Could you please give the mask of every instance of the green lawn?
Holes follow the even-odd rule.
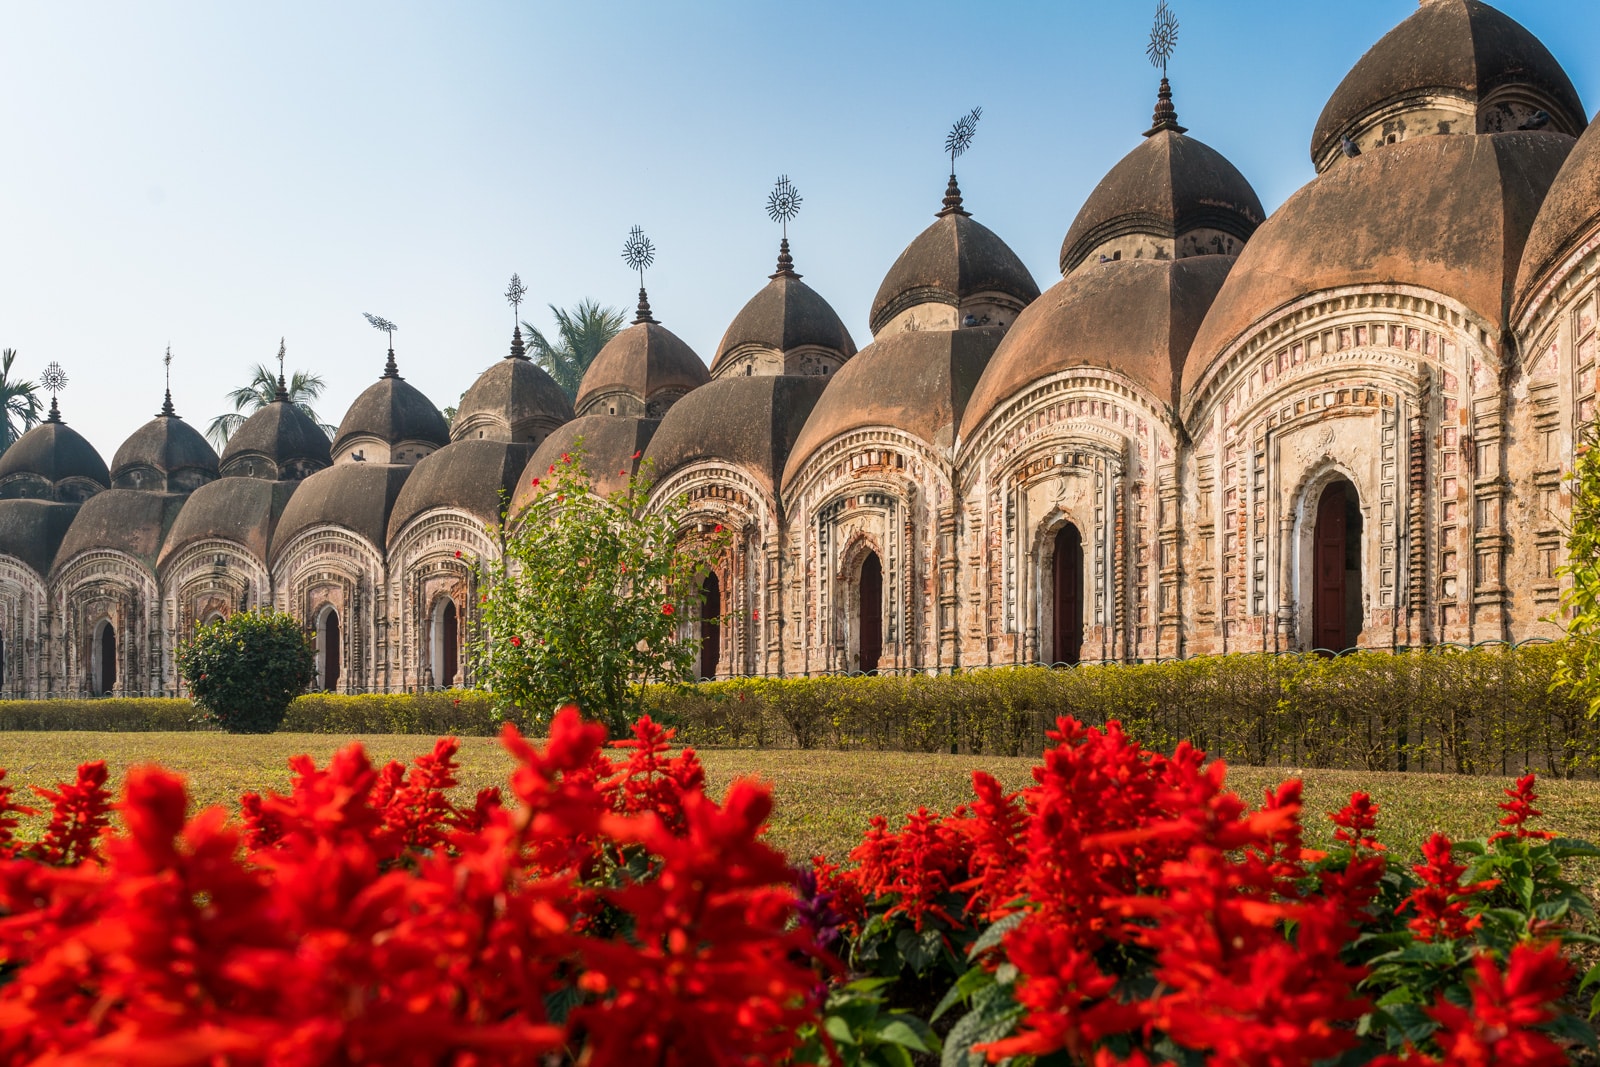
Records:
[[[777,801],[772,823],[773,842],[796,857],[818,853],[841,857],[860,836],[870,813],[899,814],[921,805],[945,811],[968,797],[970,770],[984,768],[1013,788],[1029,783],[1033,760],[876,752],[714,750],[701,752],[713,789],[719,792],[733,777],[753,775],[773,783]],[[116,778],[126,766],[156,761],[187,776],[198,804],[232,803],[240,792],[287,788],[287,757],[309,752],[321,763],[343,740],[326,735],[289,734],[243,737],[206,733],[0,732],[0,767],[7,767],[9,785],[48,784],[71,776],[79,762],[106,758]],[[1463,837],[1483,836],[1492,826],[1506,779],[1347,771],[1302,771],[1240,767],[1230,770],[1230,783],[1249,802],[1258,802],[1263,789],[1297,773],[1305,779],[1307,810],[1314,813],[1338,809],[1353,789],[1372,793],[1381,806],[1381,835],[1391,848],[1409,856],[1433,829]],[[1600,782],[1541,782],[1546,826],[1564,835],[1600,840]],[[502,783],[510,762],[492,738],[463,738],[461,789],[468,796],[482,786]],[[427,737],[386,735],[361,738],[373,760],[407,759],[431,746]],[[1326,819],[1308,818],[1312,843],[1327,841]]]

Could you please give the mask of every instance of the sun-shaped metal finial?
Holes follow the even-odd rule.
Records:
[[[1161,70],[1164,79],[1167,75],[1168,62],[1174,51],[1178,37],[1179,23],[1169,7],[1167,0],[1159,0],[1150,37],[1150,41],[1146,51],[1151,64]]]
[[[971,111],[957,120],[952,126],[945,140],[945,150],[950,154],[952,174],[954,172],[956,159],[970,148],[982,113],[982,107],[974,107]]]
[[[527,287],[522,283],[518,274],[514,273],[504,295],[514,310],[514,319],[518,309],[527,291]]]
[[[649,238],[644,235],[642,227],[635,225],[631,229],[625,243],[622,257],[629,267],[639,272],[641,288],[643,288],[643,272],[653,264],[655,256],[655,248]]]
[[[767,199],[767,211],[771,220],[780,222],[783,226],[783,235],[786,240],[786,224],[797,216],[803,201],[801,194],[785,174],[779,178]]]
[[[40,375],[40,386],[54,395],[64,390],[68,382],[68,378],[58,361],[51,361]]]
[[[392,349],[392,334],[398,327],[393,322],[363,311],[364,318],[375,328],[386,333],[388,337],[388,344]]]

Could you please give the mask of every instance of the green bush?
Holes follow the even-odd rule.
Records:
[[[274,610],[238,612],[197,629],[189,641],[179,648],[176,658],[178,669],[205,718],[231,733],[267,733],[277,730],[291,701],[316,679],[315,654],[309,634],[292,615]]]

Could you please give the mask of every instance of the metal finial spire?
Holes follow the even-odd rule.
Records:
[[[513,308],[514,330],[509,358],[523,360],[528,359],[520,330],[520,305],[528,288],[522,283],[518,274],[514,273],[511,277],[507,290],[503,294]]]
[[[277,382],[277,388],[274,398],[274,402],[289,402],[289,396],[286,384],[284,369],[286,353],[286,345],[285,338],[280,337],[280,347],[276,357],[279,363],[279,374]]]
[[[387,378],[399,378],[398,371],[393,349],[392,336],[397,327],[393,322],[363,311],[364,318],[375,328],[386,333],[388,350],[385,371],[382,377]]]
[[[175,417],[176,413],[173,406],[170,389],[170,368],[172,361],[171,348],[168,344],[163,361],[165,368],[166,387],[164,403],[158,415],[168,417]]]
[[[935,215],[940,218],[951,214],[970,215],[962,208],[962,199],[955,173],[955,160],[970,148],[982,113],[982,107],[974,107],[971,111],[959,118],[952,126],[945,140],[945,150],[950,154],[951,170],[942,210]]]
[[[1161,71],[1163,78],[1167,76],[1168,62],[1173,54],[1178,37],[1179,23],[1169,6],[1167,0],[1159,0],[1146,52],[1151,64]]]
[[[1170,85],[1167,75],[1168,63],[1175,49],[1180,24],[1168,5],[1168,0],[1159,0],[1146,54],[1152,64],[1161,71],[1162,76],[1151,128],[1145,133],[1147,137],[1167,129],[1180,134],[1187,131],[1178,122]]]
[[[633,226],[625,243],[622,257],[629,267],[638,271],[640,283],[639,303],[634,324],[647,323],[654,323],[644,284],[644,271],[654,263],[655,251],[653,244],[644,234],[640,225]]]
[[[52,394],[51,407],[49,415],[46,421],[56,423],[62,422],[56,397],[66,386],[68,382],[67,376],[57,361],[51,361],[40,376],[40,385]]]
[[[787,240],[787,222],[797,217],[803,198],[785,174],[779,178],[767,199],[767,211],[771,220],[782,223],[783,229],[776,272],[768,277],[775,278],[782,276],[801,277],[793,269],[793,261]]]

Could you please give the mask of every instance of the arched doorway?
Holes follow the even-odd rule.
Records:
[[[95,630],[91,659],[93,691],[96,696],[107,696],[115,690],[117,678],[117,649],[116,632],[109,620],[102,619]]]
[[[700,601],[700,630],[701,646],[699,672],[701,678],[715,678],[721,653],[719,620],[722,613],[722,600],[719,578],[715,572],[710,572],[701,584]]]
[[[460,644],[458,610],[453,597],[443,596],[436,602],[432,618],[432,635],[430,665],[433,675],[433,684],[438,687],[447,688],[454,686],[459,672],[459,654]]]
[[[859,646],[859,670],[869,673],[878,671],[882,650],[883,577],[881,562],[877,554],[870,551],[862,561],[859,584],[860,597],[858,622]]]
[[[1053,639],[1052,662],[1076,665],[1081,659],[1083,628],[1083,551],[1081,534],[1075,525],[1068,523],[1059,528],[1054,540],[1052,571],[1052,627]]]
[[[331,605],[324,608],[318,617],[317,630],[317,662],[319,687],[325,691],[336,691],[341,671],[341,640],[339,616]]]
[[[1363,600],[1361,584],[1361,538],[1363,523],[1357,492],[1348,481],[1337,479],[1324,489],[1318,501],[1313,540],[1312,643],[1315,648],[1338,652],[1357,646],[1363,623]]]

